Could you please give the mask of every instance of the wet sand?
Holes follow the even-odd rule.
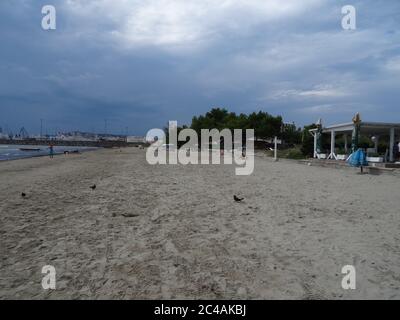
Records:
[[[257,156],[255,171],[252,176],[235,176],[233,166],[203,165],[150,166],[145,159],[145,150],[131,148],[121,150],[102,150],[76,155],[28,159],[0,163],[0,299],[298,299],[400,299],[400,177],[389,175],[358,175],[355,170],[306,166],[293,161],[274,162],[263,156]],[[54,265],[57,273],[57,290],[43,291],[41,270],[44,265]],[[343,290],[341,268],[348,264],[356,266],[357,290]],[[245,197],[243,204],[233,202],[233,194]],[[92,184],[98,185],[95,191],[89,189]],[[21,192],[26,192],[26,198],[21,198]]]

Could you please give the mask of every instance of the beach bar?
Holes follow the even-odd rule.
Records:
[[[380,137],[387,136],[389,137],[387,153],[380,162],[395,162],[395,156],[394,152],[396,141],[400,140],[400,123],[368,122],[361,121],[359,114],[356,114],[352,122],[332,125],[323,127],[321,118],[316,124],[317,128],[309,130],[314,138],[314,158],[322,159],[341,160],[346,160],[343,155],[337,153],[335,148],[336,138],[340,135],[342,135],[344,139],[344,151],[346,156],[357,150],[351,150],[357,148],[359,134],[371,137],[371,139],[374,144],[374,148],[367,149],[367,153],[378,153],[378,146]],[[321,138],[322,134],[330,134],[330,148],[329,153],[323,153],[321,145]],[[349,148],[349,138],[351,142],[351,148]],[[357,137],[354,138],[355,132]]]

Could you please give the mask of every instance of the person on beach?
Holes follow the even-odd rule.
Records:
[[[54,148],[52,144],[50,144],[49,149],[49,154],[50,158],[53,158],[54,156]]]

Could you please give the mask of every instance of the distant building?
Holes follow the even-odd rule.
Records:
[[[0,139],[7,139],[8,141],[9,137],[8,135],[1,132],[0,133]]]
[[[75,132],[65,133],[59,133],[55,138],[56,140],[69,141],[96,141],[98,140],[98,136],[95,134],[91,133],[88,133],[76,131]]]
[[[145,143],[146,141],[145,137],[139,136],[127,136],[126,139],[127,142],[130,143]]]
[[[8,139],[8,135],[4,134],[3,133],[2,127],[0,127],[0,139]]]

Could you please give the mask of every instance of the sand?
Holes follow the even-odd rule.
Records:
[[[355,170],[306,166],[293,161],[274,162],[259,154],[253,176],[235,176],[233,167],[225,165],[151,166],[146,163],[144,150],[131,148],[121,150],[103,150],[76,155],[28,159],[0,163],[0,299],[339,299],[400,299],[400,177],[391,175],[359,175]],[[356,267],[356,290],[342,290],[342,266],[349,264]],[[41,285],[42,277],[41,270],[44,265],[53,265],[56,269],[56,290],[44,290]],[[245,197],[243,204],[233,202],[233,194]],[[20,192],[25,192],[27,197],[23,199]],[[88,187],[98,185],[94,191]]]

